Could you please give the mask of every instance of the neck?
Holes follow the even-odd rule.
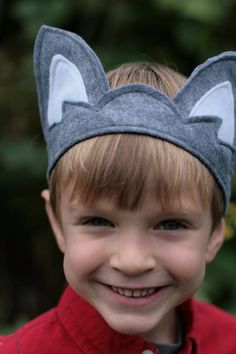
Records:
[[[173,311],[169,311],[164,318],[162,318],[157,327],[148,333],[144,335],[144,339],[148,341],[149,342],[162,344],[166,344],[177,343],[178,341],[179,319],[178,313],[176,309]]]

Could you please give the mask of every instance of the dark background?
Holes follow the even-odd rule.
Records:
[[[33,72],[32,59],[34,40],[39,27],[43,24],[59,27],[78,33],[86,40],[99,56],[106,70],[127,61],[156,61],[178,70],[188,76],[193,68],[209,57],[227,50],[236,50],[236,2],[232,0],[127,0],[0,0],[0,194],[1,235],[0,240],[0,333],[5,333],[55,304],[65,284],[62,269],[62,257],[57,249],[45,215],[43,203],[40,197],[40,191],[47,186],[45,175],[46,167],[46,152],[39,121]],[[233,193],[227,227],[227,240],[217,259],[209,266],[206,279],[198,295],[205,300],[215,303],[236,315],[236,240],[234,236],[236,228],[236,195]]]

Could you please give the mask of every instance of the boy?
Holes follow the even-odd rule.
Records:
[[[236,319],[219,309],[192,299],[204,276],[205,265],[213,259],[222,244],[224,236],[224,216],[229,198],[233,157],[235,149],[234,118],[234,83],[233,72],[236,68],[236,53],[226,53],[210,60],[196,69],[180,91],[184,81],[182,76],[166,68],[137,65],[123,66],[109,74],[110,88],[98,58],[81,38],[68,32],[43,26],[37,38],[35,50],[35,68],[42,125],[48,146],[49,162],[48,172],[49,189],[42,192],[48,216],[59,247],[64,254],[64,272],[69,285],[56,308],[39,317],[2,341],[0,353],[36,354],[109,353],[176,354],[235,354],[236,342],[233,333],[236,329]]]

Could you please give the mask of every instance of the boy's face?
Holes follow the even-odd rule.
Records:
[[[55,218],[50,205],[48,192],[44,191],[43,195],[46,201],[46,206],[49,217],[60,248],[64,254],[64,269],[67,280],[74,290],[92,304],[114,330],[127,334],[139,334],[150,340],[158,342],[170,342],[175,340],[176,322],[176,307],[192,296],[199,287],[204,276],[206,262],[211,261],[223,241],[224,227],[223,219],[212,233],[211,214],[209,208],[203,207],[197,192],[193,197],[187,194],[183,195],[179,203],[174,202],[164,211],[158,201],[148,194],[139,209],[132,211],[120,209],[107,200],[103,199],[92,205],[84,205],[75,200],[71,202],[69,190],[62,194],[60,205],[60,222]]]

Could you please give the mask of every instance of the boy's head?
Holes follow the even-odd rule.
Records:
[[[125,334],[143,334],[147,340],[159,342],[175,342],[177,329],[175,308],[193,294],[199,286],[204,275],[205,263],[212,259],[222,243],[224,226],[222,222],[223,208],[222,194],[214,178],[200,161],[184,150],[168,142],[150,136],[130,134],[114,134],[91,138],[72,147],[60,158],[52,172],[49,182],[50,193],[44,192],[47,211],[60,248],[65,255],[64,262],[65,275],[70,285],[97,309],[112,328]],[[142,83],[150,85],[170,96],[174,96],[186,80],[181,75],[165,67],[146,64],[126,64],[108,73],[109,84],[113,88],[132,83]],[[114,291],[115,296],[128,296],[123,303],[108,303],[111,301],[103,291],[103,286]],[[157,242],[145,241],[150,235],[150,228],[145,225],[150,218]],[[134,308],[138,305],[124,302],[134,298],[136,302],[145,300],[147,303],[142,310]],[[169,299],[159,304],[155,298],[155,308],[148,299],[157,295]],[[170,241],[170,237],[180,238],[180,234],[182,239],[177,242]],[[114,225],[122,231],[115,233],[116,240],[114,240]],[[161,231],[163,236],[159,247],[158,235]],[[191,242],[186,240],[191,237]],[[109,253],[108,248],[113,248]],[[96,240],[100,238],[99,244]]]
[[[185,84],[182,76],[167,68],[155,65],[139,64],[124,65],[108,74],[109,85],[105,77],[98,59],[88,46],[74,35],[60,30],[44,27],[40,32],[36,45],[36,73],[42,121],[49,152],[49,191],[43,191],[47,212],[59,246],[64,254],[64,267],[67,280],[76,291],[94,306],[112,328],[125,334],[140,334],[153,341],[162,342],[175,340],[177,321],[177,306],[192,296],[200,285],[204,275],[205,264],[213,259],[223,240],[224,228],[223,216],[229,196],[234,135],[234,124],[232,120],[232,87],[229,81],[231,70],[221,69],[221,62],[236,60],[233,54],[213,59],[197,69]],[[225,110],[221,102],[227,103]]]

